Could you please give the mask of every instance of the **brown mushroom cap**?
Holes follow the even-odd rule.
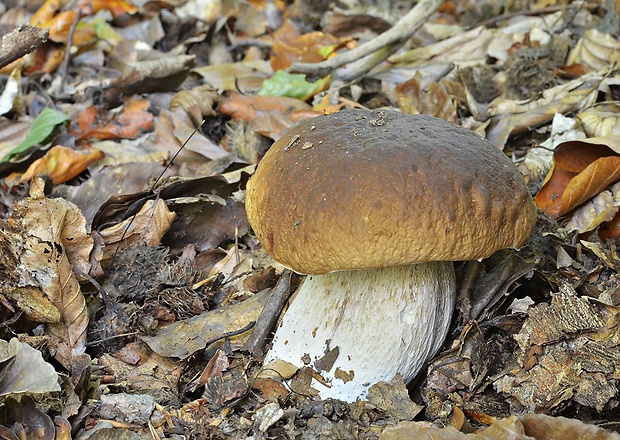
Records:
[[[433,117],[386,111],[345,110],[331,115],[305,120],[291,129],[270,148],[247,185],[246,208],[250,224],[264,247],[276,261],[302,274],[320,274],[333,271],[385,267],[423,262],[483,259],[504,248],[521,247],[531,232],[537,219],[535,205],[522,177],[509,158],[483,138],[473,132]]]

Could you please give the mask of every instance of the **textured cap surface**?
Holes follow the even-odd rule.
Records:
[[[487,141],[471,131],[430,116],[405,114],[389,111],[346,110],[331,115],[305,120],[291,129],[270,148],[247,185],[246,208],[250,224],[264,247],[275,260],[299,273],[318,274],[334,271],[402,265],[419,262],[466,260],[486,258],[500,249],[521,246],[532,231],[536,220],[535,204],[520,175],[509,158]]]

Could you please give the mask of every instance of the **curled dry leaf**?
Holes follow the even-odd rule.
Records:
[[[47,199],[43,192],[44,183],[41,178],[36,178],[31,182],[30,196],[17,204],[10,213],[7,222],[10,230],[22,238],[21,248],[17,255],[19,262],[20,285],[35,288],[60,312],[60,322],[46,324],[47,333],[52,337],[55,344],[55,356],[68,370],[74,363],[74,357],[78,357],[85,352],[86,334],[88,319],[86,304],[77,279],[73,272],[74,267],[86,272],[90,269],[89,255],[94,243],[85,231],[85,220],[78,208],[73,204],[61,198]],[[37,290],[32,288],[31,293],[35,294]]]
[[[591,231],[598,227],[605,222],[609,222],[615,217],[619,210],[620,204],[620,183],[617,183],[609,189],[601,192],[585,203],[574,212],[565,226],[568,231],[576,230],[580,233]]]
[[[551,217],[555,219],[568,213],[620,179],[620,136],[609,136],[601,138],[594,138],[564,142],[556,147],[553,158],[553,166],[535,200],[538,207]]]
[[[584,36],[580,38],[576,45],[570,53],[567,62],[568,65],[579,64],[586,66],[589,70],[598,70],[603,69],[610,65],[620,61],[620,42],[611,36],[595,29],[590,29],[585,32]]]
[[[423,87],[421,83],[422,76],[418,71],[415,76],[409,80],[396,86],[395,92],[400,110],[405,113],[412,114],[425,114],[437,117],[448,121],[454,123],[458,122],[456,111],[456,106],[446,89],[441,83],[433,82]]]
[[[76,177],[91,165],[104,157],[104,153],[96,149],[77,150],[59,145],[55,145],[43,157],[34,161],[20,179],[20,183],[31,180],[34,176],[43,175],[50,177],[52,183],[57,184],[63,183]]]
[[[501,98],[497,98],[489,105],[488,114],[495,117],[496,121],[487,132],[487,138],[499,148],[503,148],[509,136],[526,132],[551,120],[556,113],[566,113],[588,107],[594,103],[598,95],[598,88],[603,80],[602,74],[587,74],[578,79],[544,91],[541,98],[537,100],[514,101]]]
[[[388,62],[395,64],[405,64],[413,66],[418,66],[428,61],[436,62],[440,61],[455,62],[471,61],[478,60],[482,61],[486,58],[488,46],[495,36],[494,31],[482,27],[478,27],[468,31],[463,32],[446,39],[433,44],[424,45],[415,49],[394,55],[388,58]]]
[[[124,247],[139,244],[144,244],[150,246],[154,246],[159,244],[163,236],[169,228],[176,216],[174,212],[170,212],[163,200],[159,199],[155,201],[151,200],[147,200],[137,214],[113,226],[104,229],[99,232],[105,244],[103,259],[107,260],[115,254],[119,246]]]
[[[580,120],[585,131],[589,137],[603,137],[613,135],[620,135],[620,102],[612,101],[614,102],[601,102],[596,104],[591,107],[584,110],[576,115]]]
[[[207,116],[212,117],[217,115],[215,108],[221,99],[221,95],[211,87],[207,85],[201,85],[189,90],[183,90],[175,94],[170,103],[170,110],[174,112],[181,109],[189,115],[197,126],[202,122],[203,117]]]

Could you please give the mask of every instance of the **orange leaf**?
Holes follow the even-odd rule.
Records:
[[[56,42],[66,42],[71,27],[75,21],[77,16],[77,10],[67,10],[59,13],[50,19],[40,24],[40,27],[46,28],[50,28],[49,40]]]
[[[270,57],[271,66],[274,72],[278,70],[285,70],[295,62],[319,62],[325,60],[330,54],[344,45],[350,38],[339,39],[331,35],[318,31],[292,37],[296,31],[293,27],[285,22],[284,26],[286,30],[279,33],[274,34],[275,39],[272,46]]]
[[[38,175],[48,175],[54,184],[58,184],[63,183],[77,176],[85,170],[93,163],[103,158],[104,154],[100,150],[92,149],[77,151],[67,147],[59,145],[53,147],[41,158],[33,162],[21,178],[20,182],[28,181]]]
[[[24,75],[29,75],[36,72],[47,73],[52,73],[60,66],[64,58],[65,49],[50,41],[48,41],[38,48],[34,53],[34,64],[27,67],[24,71]]]
[[[100,115],[97,109],[93,106],[79,113],[74,119],[71,132],[80,140],[94,138],[99,139],[135,139],[143,132],[152,130],[154,117],[148,110],[151,104],[146,100],[136,100],[125,103],[121,113],[112,115],[102,108]]]
[[[553,158],[553,165],[541,189],[535,197],[537,206],[552,218],[557,218],[567,213],[596,195],[610,185],[620,180],[620,136],[609,136],[601,138],[593,138],[585,140],[564,142],[556,147]]]
[[[138,12],[138,8],[132,4],[125,0],[79,0],[78,5],[85,15],[91,15],[96,13],[101,10],[109,10],[115,18],[125,14],[134,14]]]
[[[258,133],[276,140],[290,127],[299,120],[314,116],[320,115],[320,112],[314,112],[308,104],[297,99],[285,97],[255,96],[246,96],[233,92],[219,104],[218,113],[246,122],[252,122],[254,131]]]
[[[43,27],[40,25],[52,19],[56,13],[61,8],[60,0],[46,0],[40,8],[35,12],[31,18],[30,24],[41,27]]]

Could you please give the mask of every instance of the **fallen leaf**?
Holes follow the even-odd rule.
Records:
[[[301,100],[285,97],[255,96],[246,96],[232,92],[219,104],[218,113],[246,122],[252,121],[254,130],[258,133],[276,140],[287,130],[298,121],[310,117],[317,116],[321,113],[313,111],[310,106]]]
[[[174,213],[169,211],[164,201],[160,199],[154,200],[147,200],[137,214],[119,223],[99,231],[99,234],[105,243],[103,259],[107,260],[114,255],[119,247],[125,247],[137,244],[143,244],[151,246],[158,245],[166,232],[176,217]]]
[[[75,358],[85,354],[88,313],[85,300],[73,270],[73,267],[87,273],[90,269],[89,255],[94,244],[85,229],[85,220],[76,206],[63,199],[47,199],[43,192],[44,183],[41,178],[36,178],[31,183],[30,196],[17,204],[9,215],[7,222],[10,230],[22,235],[23,243],[15,244],[13,252],[19,259],[21,276],[23,285],[37,287],[46,298],[60,313],[60,322],[46,324],[46,332],[53,338],[55,357],[70,371],[75,362]]]
[[[17,338],[13,338],[8,342],[0,339],[0,365],[2,365],[2,374],[0,380],[0,395],[4,396],[23,393],[33,394],[34,393],[47,393],[61,390],[60,386],[58,382],[59,378],[53,366],[45,362],[40,351],[33,348],[27,344],[20,342]]]
[[[239,303],[223,307],[182,321],[176,322],[158,330],[154,336],[141,336],[142,340],[156,353],[165,357],[173,357],[185,359],[197,352],[206,348],[209,341],[218,340],[223,334],[239,330],[247,326],[249,322],[256,321],[269,296],[270,290],[265,290]],[[230,343],[235,347],[241,347],[249,335],[249,331],[230,338]]]
[[[37,145],[45,141],[50,136],[57,126],[69,120],[68,116],[61,112],[46,107],[35,120],[30,128],[27,136],[18,146],[14,148],[3,157],[0,162],[4,162],[9,160],[13,161],[17,161]]]
[[[612,102],[600,102],[578,113],[577,116],[581,122],[585,131],[589,137],[603,137],[613,135],[620,135],[620,105],[614,101]]]
[[[457,124],[458,120],[456,112],[456,106],[446,89],[440,83],[432,82],[425,87],[421,86],[421,75],[418,71],[415,76],[409,80],[396,86],[395,92],[400,110],[405,113],[412,114],[426,114]]]
[[[302,101],[306,101],[315,95],[321,92],[327,88],[329,84],[329,78],[326,77],[313,82],[306,81],[306,74],[291,74],[283,70],[279,70],[270,78],[265,80],[259,92],[259,96],[272,96],[276,97],[280,96],[298,99]]]
[[[134,139],[144,132],[152,129],[154,119],[152,113],[148,111],[150,106],[149,101],[142,99],[129,100],[122,107],[120,113],[110,113],[104,109],[91,106],[80,112],[76,115],[72,125],[72,132],[78,140],[93,139]]]
[[[553,166],[535,199],[538,207],[553,218],[557,218],[568,213],[620,179],[620,136],[609,136],[602,138],[594,138],[565,142],[557,146],[554,152]]]
[[[568,56],[567,65],[578,64],[585,66],[591,71],[600,70],[620,61],[620,43],[612,36],[595,29],[588,29],[583,36],[579,40]]]
[[[34,161],[20,179],[20,183],[31,180],[34,176],[43,175],[48,176],[54,184],[60,184],[70,180],[76,177],[84,171],[92,164],[103,158],[104,154],[100,151],[95,149],[77,150],[59,145],[55,145],[43,157]]]

